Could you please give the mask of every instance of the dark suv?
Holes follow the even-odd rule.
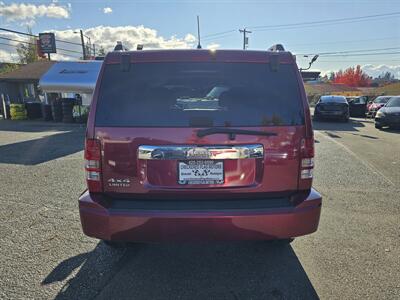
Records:
[[[350,116],[349,107],[347,100],[344,96],[334,95],[330,95],[328,96],[321,96],[319,100],[316,104],[314,112],[314,120],[319,121],[317,120],[324,119],[334,119],[343,121],[348,122]]]
[[[119,241],[139,241],[144,242],[181,240],[247,240],[288,239],[317,231],[321,206],[321,196],[312,188],[314,147],[313,132],[308,104],[300,74],[292,54],[288,52],[217,50],[161,50],[157,51],[111,52],[106,57],[97,82],[87,126],[85,152],[87,189],[78,200],[84,234],[110,242]]]

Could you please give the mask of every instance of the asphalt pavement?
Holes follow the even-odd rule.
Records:
[[[316,162],[314,186],[323,196],[323,207],[319,230],[314,234],[296,239],[289,247],[266,242],[195,243],[185,244],[150,244],[132,245],[124,249],[112,249],[94,239],[84,236],[81,230],[76,200],[85,187],[82,155],[85,128],[78,125],[59,125],[41,122],[22,122],[0,121],[0,299],[36,298],[40,299],[270,299],[400,299],[400,131],[376,130],[371,120],[353,119],[348,123],[318,122],[314,124],[316,143]]]

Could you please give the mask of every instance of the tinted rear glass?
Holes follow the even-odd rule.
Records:
[[[174,127],[244,126],[300,125],[304,123],[302,103],[294,65],[281,64],[277,72],[271,71],[268,64],[243,63],[193,63],[144,63],[132,64],[128,72],[123,72],[120,65],[106,65],[100,89],[96,115],[96,126]]]
[[[390,99],[387,104],[387,107],[400,107],[400,97],[394,97]]]
[[[378,97],[372,102],[377,103],[387,103],[391,97],[384,97],[380,96]]]
[[[329,96],[324,96],[320,98],[320,102],[325,103],[333,102],[338,103],[347,103],[347,99],[345,97]]]

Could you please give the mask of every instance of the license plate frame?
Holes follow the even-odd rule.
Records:
[[[221,185],[225,183],[225,177],[224,160],[179,160],[177,164],[177,180],[178,184],[183,185]]]

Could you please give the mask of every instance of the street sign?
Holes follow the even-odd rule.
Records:
[[[56,53],[56,49],[55,34],[53,33],[39,33],[39,37],[41,52],[44,53]]]

